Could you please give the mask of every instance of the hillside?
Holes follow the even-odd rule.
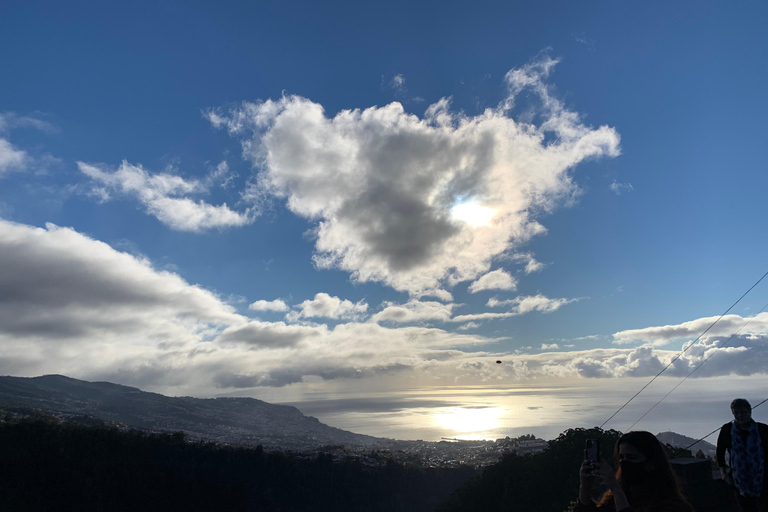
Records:
[[[184,431],[189,437],[218,442],[273,446],[289,449],[307,449],[323,445],[340,444],[351,446],[371,446],[379,442],[378,438],[353,433],[325,425],[313,417],[304,415],[295,407],[271,404],[253,398],[225,398],[205,399],[186,397],[170,397],[108,382],[89,382],[58,375],[48,375],[30,378],[0,376],[0,409],[15,411],[38,409],[60,417],[86,416],[154,432],[169,431]]]
[[[706,456],[715,457],[716,446],[706,441],[695,442],[698,440],[684,435],[673,432],[663,432],[656,435],[657,439],[663,444],[668,444],[677,448],[686,448],[690,447],[691,452],[695,454],[700,449]]]
[[[417,467],[382,459],[380,464],[365,464],[359,459],[339,458],[321,451],[313,455],[264,450],[260,447],[237,447],[189,441],[178,433],[154,434],[133,430],[124,431],[108,426],[86,426],[45,416],[21,417],[0,413],[0,452],[4,455],[0,468],[0,510],[9,511],[148,512],[186,511],[271,512],[429,512],[477,472],[468,466],[454,469]],[[370,458],[379,457],[371,451]]]

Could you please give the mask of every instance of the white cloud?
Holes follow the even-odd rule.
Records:
[[[393,77],[389,84],[391,88],[395,90],[400,92],[404,91],[405,87],[405,78],[403,74],[398,74]]]
[[[533,296],[522,296],[512,300],[516,302],[514,310],[519,314],[523,314],[534,311],[539,311],[543,313],[548,313],[556,311],[564,305],[578,301],[580,299],[568,299],[562,298],[552,299],[540,294]]]
[[[541,348],[543,350],[555,350],[560,348],[558,344],[557,343],[545,344],[547,343],[542,343]]]
[[[626,191],[629,192],[635,190],[631,183],[621,183],[613,181],[609,187],[611,191],[617,195],[621,195],[622,191]]]
[[[24,151],[18,149],[6,139],[0,137],[0,177],[10,172],[24,170],[29,160],[28,154]]]
[[[482,313],[459,315],[452,318],[452,322],[469,322],[489,320],[503,318],[508,318],[517,315],[511,312],[500,313],[486,312],[487,313]]]
[[[478,279],[469,286],[468,291],[473,294],[484,290],[515,290],[517,286],[516,279],[503,269],[497,269],[497,270],[489,272]]]
[[[702,318],[675,325],[669,325],[619,331],[613,335],[613,342],[617,344],[624,344],[636,342],[648,343],[657,346],[663,346],[675,341],[686,339],[694,339],[700,335],[720,317],[715,316]],[[729,336],[737,332],[744,334],[760,334],[768,332],[768,312],[749,317],[742,317],[738,315],[727,315],[722,317],[712,329],[708,331],[707,336]]]
[[[465,324],[458,327],[457,330],[462,331],[464,331],[478,328],[481,325],[475,322],[469,322]]]
[[[455,304],[445,304],[437,302],[427,301],[409,301],[408,303],[402,304],[397,304],[390,302],[383,303],[384,309],[372,317],[370,321],[377,322],[388,321],[400,323],[406,323],[433,320],[436,320],[445,322],[449,321]]]
[[[31,155],[26,151],[17,147],[6,138],[0,136],[0,178],[11,172],[27,171],[32,170],[43,171],[52,165],[58,163],[58,159],[46,154]],[[53,132],[57,131],[56,127],[38,116],[20,116],[12,112],[2,112],[0,116],[0,134],[5,134],[20,128],[31,128],[47,132]]]
[[[524,270],[526,274],[529,274],[543,270],[546,266],[544,264],[536,260],[532,253],[519,253],[514,255],[511,259],[518,262],[525,262],[525,268]]]
[[[250,310],[259,311],[285,312],[290,309],[288,305],[281,299],[276,299],[272,301],[258,300],[250,304],[249,307]]]
[[[500,106],[473,117],[451,111],[448,98],[429,106],[423,118],[405,112],[399,103],[362,110],[345,110],[328,119],[321,105],[295,95],[257,103],[245,103],[228,111],[209,111],[206,115],[212,124],[242,138],[244,153],[259,169],[258,187],[272,196],[285,199],[290,211],[317,223],[314,261],[321,268],[337,268],[349,272],[356,282],[380,282],[417,296],[487,274],[494,258],[525,243],[532,237],[547,231],[535,217],[572,201],[578,190],[571,177],[572,169],[587,158],[619,155],[619,136],[615,130],[606,126],[591,129],[550,94],[545,81],[557,61],[544,56],[538,61],[506,74],[509,95]],[[543,119],[539,125],[516,121],[509,116],[516,96],[528,88],[539,98]],[[461,203],[497,211],[488,224],[476,227],[450,216],[454,205]]]
[[[486,305],[488,307],[512,306],[512,313],[517,314],[524,314],[533,311],[539,311],[543,313],[548,313],[556,311],[561,307],[570,303],[578,301],[580,299],[570,299],[562,298],[552,299],[540,294],[533,296],[519,296],[513,299],[501,300],[494,298],[489,299]]]
[[[138,165],[131,165],[124,161],[115,172],[110,172],[98,166],[78,162],[79,170],[93,180],[94,184],[91,192],[102,201],[111,199],[110,192],[116,192],[135,197],[144,205],[148,214],[155,216],[162,223],[175,230],[197,232],[213,228],[224,228],[242,226],[253,222],[257,212],[251,209],[241,212],[234,211],[225,204],[219,205],[211,205],[201,200],[195,201],[186,196],[207,192],[207,184],[197,180],[186,180],[179,176],[166,173],[151,174]],[[212,175],[214,180],[223,176],[228,172],[228,168],[220,165]]]
[[[222,160],[215,168],[213,168],[206,178],[205,181],[206,188],[219,184],[223,188],[227,188],[231,186],[234,179],[237,175],[229,169],[229,165],[226,160]]]
[[[486,306],[490,307],[511,306],[510,311],[497,313],[491,312],[472,314],[459,315],[452,318],[452,322],[460,322],[508,318],[525,314],[536,311],[543,313],[550,313],[556,311],[564,305],[581,300],[579,299],[568,299],[562,298],[552,299],[540,294],[533,296],[519,296],[513,299],[503,300],[499,300],[495,297],[488,300]]]
[[[413,298],[434,297],[440,300],[445,302],[449,302],[453,301],[453,295],[449,292],[445,290],[441,289],[433,289],[417,294],[412,295]]]
[[[299,309],[291,319],[321,317],[335,319],[354,319],[359,318],[367,312],[368,306],[364,300],[354,303],[346,299],[342,300],[340,298],[321,292],[315,295],[314,299],[305,301],[296,306]]]
[[[39,115],[29,116],[21,116],[12,112],[4,112],[0,114],[0,132],[6,132],[20,128],[31,128],[46,132],[55,132],[59,130],[51,123],[43,119]]]

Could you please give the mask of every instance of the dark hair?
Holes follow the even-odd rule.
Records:
[[[736,408],[745,408],[749,410],[749,411],[753,410],[750,404],[746,399],[742,398],[736,398],[731,402],[730,406],[731,410],[732,410]]]
[[[652,486],[652,492],[644,492],[638,496],[633,494],[633,489],[625,484],[622,477],[621,468],[617,471],[616,476],[632,505],[638,507],[638,501],[644,501],[646,505],[662,500],[669,500],[680,501],[687,504],[678,478],[671,467],[664,448],[654,435],[646,431],[634,431],[623,434],[617,441],[614,448],[614,459],[617,466],[619,462],[619,450],[621,445],[626,443],[637,449],[645,458],[644,463],[652,468],[649,473],[650,477],[646,485]],[[612,493],[608,490],[597,505],[602,505],[612,499]]]

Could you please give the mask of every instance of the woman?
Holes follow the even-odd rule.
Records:
[[[617,442],[614,451],[614,458],[620,467],[615,474],[609,464],[604,458],[599,462],[584,461],[580,470],[580,483],[579,502],[574,512],[693,512],[692,508],[682,494],[679,482],[670,465],[662,446],[653,434],[643,431],[634,431],[622,435]],[[609,488],[596,504],[591,498],[591,489],[596,478],[600,478]]]

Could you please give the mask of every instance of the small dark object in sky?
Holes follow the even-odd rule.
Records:
[[[497,360],[496,362],[497,364],[501,364],[503,362],[501,360]]]

